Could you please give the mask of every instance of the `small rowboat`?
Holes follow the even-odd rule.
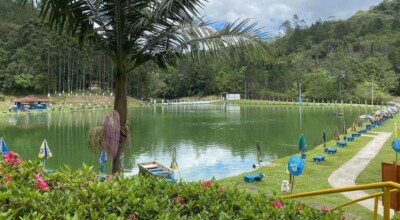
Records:
[[[161,177],[169,179],[173,179],[173,174],[174,174],[173,170],[159,163],[154,161],[155,162],[148,162],[140,163],[138,164],[139,172],[139,173],[156,176],[157,177]]]

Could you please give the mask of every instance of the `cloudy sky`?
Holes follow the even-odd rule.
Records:
[[[383,0],[208,0],[201,12],[207,21],[211,20],[215,22],[232,22],[239,18],[240,19],[248,18],[258,22],[259,26],[264,27],[266,32],[271,33],[275,33],[279,30],[279,26],[286,20],[292,21],[291,20],[294,14],[298,15],[300,19],[304,19],[308,25],[313,24],[317,19],[326,20],[331,17],[335,19],[346,19],[355,13],[360,10],[366,10],[372,6],[378,4]]]

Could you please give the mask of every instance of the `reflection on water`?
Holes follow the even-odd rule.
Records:
[[[252,165],[257,163],[256,141],[260,140],[264,162],[267,163],[274,159],[298,153],[297,143],[300,134],[304,133],[307,143],[307,148],[310,149],[322,142],[322,130],[326,131],[327,140],[331,138],[336,127],[341,128],[345,121],[349,128],[358,115],[373,111],[361,107],[347,108],[332,107],[260,106],[210,105],[178,105],[137,108],[129,109],[129,123],[131,127],[132,140],[130,146],[125,153],[125,169],[127,175],[134,175],[138,173],[137,163],[152,161],[157,161],[167,166],[170,166],[172,149],[176,147],[180,175],[183,180],[191,181],[225,177],[252,170]],[[97,170],[99,166],[98,155],[90,151],[88,147],[87,135],[90,128],[102,125],[104,111],[95,111],[73,112],[69,113],[61,112],[47,112],[2,116],[1,121],[0,134],[5,140],[9,148],[17,152],[25,159],[37,160],[40,144],[46,138],[54,156],[46,161],[46,167],[56,168],[66,164],[74,168],[80,167],[84,163],[91,165]],[[338,117],[331,117],[331,112],[343,112],[344,116]],[[110,160],[106,163],[106,169],[110,170],[111,165]]]
[[[213,177],[217,179],[231,175],[239,174],[244,171],[248,171],[252,169],[252,164],[256,164],[256,160],[254,159],[252,154],[242,156],[233,154],[229,149],[221,148],[221,146],[205,146],[205,148],[200,150],[195,148],[188,143],[177,146],[177,160],[179,169],[174,178],[181,178],[186,181],[211,179]],[[157,161],[167,166],[169,166],[172,160],[172,157],[166,157],[164,152],[158,152],[155,154],[150,155],[146,154],[142,154],[133,159],[130,164],[135,165],[126,169],[126,173],[128,176],[133,175],[138,173],[137,163],[148,161]],[[265,160],[269,161],[274,158],[264,157]]]

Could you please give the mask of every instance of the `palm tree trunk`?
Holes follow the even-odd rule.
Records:
[[[126,3],[126,0],[116,1],[115,16],[117,26],[115,27],[116,33],[115,58],[116,75],[115,90],[114,109],[119,113],[120,119],[120,135],[119,144],[116,156],[113,158],[113,162],[112,173],[123,173],[123,152],[126,142],[128,138],[129,132],[127,125],[127,77],[128,73],[126,64],[128,63],[126,54],[128,53],[124,53],[123,41],[125,42],[124,36],[126,37],[128,35],[124,35],[124,19],[122,17],[122,4]]]
[[[129,133],[127,126],[127,73],[121,68],[116,68],[117,72],[116,77],[115,90],[114,109],[119,113],[120,117],[120,127],[121,125],[120,140],[118,150],[116,155],[113,159],[112,172],[113,174],[118,173],[123,173],[123,152]]]

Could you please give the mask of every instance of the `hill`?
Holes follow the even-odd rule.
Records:
[[[345,99],[358,99],[371,101],[375,99],[380,101],[390,99],[389,95],[399,95],[400,53],[400,0],[385,0],[378,5],[373,7],[366,11],[360,11],[347,20],[337,20],[317,21],[309,26],[305,25],[298,16],[294,16],[292,21],[284,21],[283,26],[286,34],[275,39],[272,44],[278,51],[278,61],[268,68],[276,77],[273,81],[281,84],[284,80],[289,78],[296,88],[304,91],[304,96],[315,99],[322,98]]]

